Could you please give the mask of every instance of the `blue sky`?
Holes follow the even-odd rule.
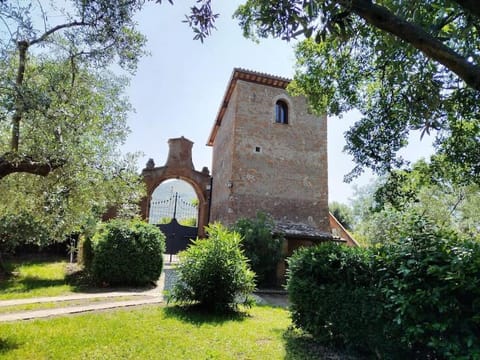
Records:
[[[150,1],[138,17],[139,28],[148,38],[147,48],[151,55],[141,59],[136,76],[132,80],[127,94],[136,110],[129,118],[129,125],[132,131],[123,149],[130,152],[139,151],[144,153],[139,162],[139,169],[143,168],[148,158],[153,158],[158,167],[165,163],[168,152],[168,139],[183,136],[193,141],[193,161],[196,169],[201,170],[203,166],[211,167],[211,148],[205,145],[217,113],[233,68],[238,67],[290,78],[293,76],[294,61],[293,44],[277,39],[262,40],[258,44],[244,38],[236,21],[230,18],[240,1],[214,1],[215,11],[222,15],[217,23],[217,31],[203,43],[192,40],[193,34],[190,28],[182,21],[189,8],[179,0],[173,7],[165,1],[161,6]],[[367,174],[350,184],[343,183],[343,177],[353,166],[352,159],[341,151],[345,144],[343,134],[360,114],[350,113],[341,119],[330,118],[328,123],[329,161],[329,200],[347,203],[353,192],[352,186],[366,184],[372,176]],[[412,159],[430,154],[430,144],[425,140],[421,144],[416,140],[405,154]]]

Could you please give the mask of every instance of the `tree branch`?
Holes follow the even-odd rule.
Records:
[[[425,31],[424,29],[397,16],[384,7],[375,4],[369,0],[337,0],[338,4],[346,7],[362,18],[368,23],[397,37],[405,41],[425,54],[432,59],[437,61],[458,75],[469,86],[476,90],[480,91],[480,67],[470,62],[463,56],[459,54]],[[456,3],[465,3],[465,8],[469,3],[472,7],[475,1],[465,0],[461,1],[460,0]]]
[[[34,45],[41,42],[45,41],[47,37],[60,30],[77,26],[84,26],[89,24],[83,21],[74,21],[72,22],[58,25],[49,30],[44,33],[39,37],[30,41],[29,40],[29,45]]]
[[[25,72],[26,64],[26,54],[29,46],[27,41],[19,41],[17,45],[19,52],[19,62],[18,66],[16,79],[15,84],[16,92],[15,109],[14,113],[12,117],[12,127],[11,146],[11,150],[17,152],[19,147],[20,129],[20,123],[22,119],[24,110],[24,104],[23,95],[21,92]]]
[[[28,173],[36,175],[46,176],[52,171],[63,166],[67,162],[64,160],[57,160],[37,161],[27,156],[21,156],[15,155],[15,159],[9,159],[11,153],[8,153],[0,156],[0,179],[9,175],[13,173]]]
[[[18,152],[20,139],[20,123],[22,119],[24,111],[24,101],[21,92],[26,67],[27,51],[30,46],[46,41],[47,37],[60,30],[77,26],[83,26],[88,24],[82,21],[74,21],[72,22],[58,25],[47,31],[37,38],[29,41],[25,40],[18,41],[17,45],[19,53],[19,63],[17,71],[16,84],[17,93],[14,113],[12,117],[11,151]]]

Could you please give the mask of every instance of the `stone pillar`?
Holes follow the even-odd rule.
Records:
[[[194,167],[192,159],[192,152],[193,142],[187,139],[182,136],[181,138],[168,139],[169,148],[169,152],[166,164],[164,165],[167,167],[186,168],[194,170]]]

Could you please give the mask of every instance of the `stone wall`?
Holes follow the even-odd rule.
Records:
[[[222,124],[216,136],[212,154],[212,199],[210,211],[210,222],[219,221],[225,224],[230,224],[236,221],[232,206],[232,187],[229,185],[232,184],[232,178],[234,155],[234,132],[236,117],[236,110],[237,106],[236,101],[236,91],[234,91],[230,99],[229,105],[222,119]]]
[[[271,86],[244,80],[236,80],[234,90],[231,95],[214,141],[212,171],[214,178],[211,219],[230,224],[240,217],[253,217],[259,209],[271,214],[275,220],[308,224],[322,231],[329,232],[328,205],[327,123],[326,117],[317,117],[308,113],[305,99],[301,97],[290,97],[283,87]],[[280,99],[287,103],[289,110],[289,124],[275,123],[275,102]],[[231,161],[231,168],[225,165]]]

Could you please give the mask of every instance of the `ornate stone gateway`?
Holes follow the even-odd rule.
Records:
[[[151,213],[152,201],[152,195],[155,189],[163,182],[170,179],[180,179],[190,184],[193,188],[198,199],[198,220],[197,227],[181,226],[176,219],[175,212],[171,215],[172,221],[168,224],[162,224],[160,227],[167,237],[167,253],[174,254],[183,249],[190,243],[190,239],[198,237],[205,237],[205,232],[204,227],[208,224],[209,218],[209,207],[211,192],[211,177],[208,168],[204,167],[201,172],[195,170],[192,160],[192,150],[193,142],[183,137],[168,140],[169,148],[169,152],[166,164],[161,167],[156,167],[153,158],[147,162],[146,168],[142,170],[142,175],[146,186],[147,194],[140,204],[141,208],[141,215],[144,220],[148,221]]]

